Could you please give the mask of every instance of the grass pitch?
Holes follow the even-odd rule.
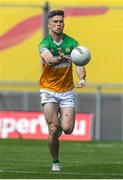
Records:
[[[68,141],[60,143],[60,159],[62,166],[62,170],[56,173],[51,171],[51,158],[49,154],[47,143],[46,141],[32,140],[25,140],[19,139],[21,140],[0,140],[0,178],[3,179],[117,179],[123,179],[123,142],[70,142]]]

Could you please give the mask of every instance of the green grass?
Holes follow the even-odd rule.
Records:
[[[0,178],[3,179],[61,179],[102,179],[123,179],[123,142],[70,142],[68,141],[64,142],[62,141],[60,145],[60,160],[62,164],[62,170],[57,173],[51,172],[51,157],[50,157],[46,141],[32,140],[25,140],[19,139],[21,140],[0,140]]]

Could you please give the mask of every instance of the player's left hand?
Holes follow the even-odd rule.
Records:
[[[79,83],[77,84],[75,84],[75,88],[81,88],[86,85],[86,80],[85,79],[81,79]]]

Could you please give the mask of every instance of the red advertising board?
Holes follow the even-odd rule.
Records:
[[[1,112],[0,113],[0,137],[1,139],[6,138],[14,138],[33,139],[47,139],[48,134],[48,130],[44,115],[40,112],[23,112],[3,111]],[[76,117],[75,126],[73,133],[70,135],[65,135],[64,132],[60,138],[62,140],[73,140],[88,141],[92,139],[92,125],[93,115],[88,113],[76,113]]]

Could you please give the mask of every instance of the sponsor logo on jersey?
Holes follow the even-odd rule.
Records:
[[[50,50],[53,54],[54,50],[54,49],[50,49]]]
[[[71,52],[71,49],[70,48],[66,48],[65,50],[67,53]]]

